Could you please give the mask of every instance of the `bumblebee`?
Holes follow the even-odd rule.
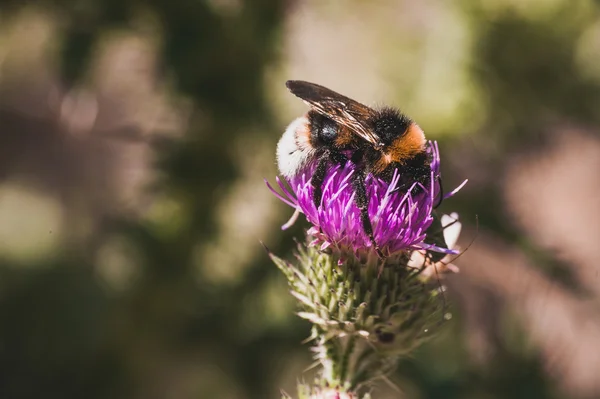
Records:
[[[277,159],[279,169],[282,175],[289,178],[295,176],[306,166],[316,161],[316,168],[311,179],[315,207],[321,206],[322,188],[328,168],[334,164],[345,165],[349,160],[357,167],[352,176],[352,187],[355,193],[355,201],[360,213],[362,226],[377,252],[382,257],[382,253],[374,238],[372,225],[368,213],[369,201],[365,184],[366,177],[370,173],[389,183],[393,178],[394,170],[398,169],[400,180],[397,189],[406,192],[416,181],[426,187],[430,184],[431,174],[430,166],[432,159],[426,148],[426,139],[423,131],[417,124],[394,108],[384,107],[376,110],[320,85],[304,81],[290,80],[285,83],[291,93],[303,100],[311,108],[308,112],[291,123],[284,133],[277,146]]]

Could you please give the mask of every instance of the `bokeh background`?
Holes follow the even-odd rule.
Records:
[[[259,242],[264,241],[274,252],[291,257],[294,237],[301,237],[304,222],[285,232],[279,229],[292,212],[269,193],[262,180],[276,176],[274,150],[283,128],[306,108],[283,87],[286,79],[314,80],[367,104],[392,103],[417,120],[430,138],[440,141],[445,188],[470,180],[460,194],[443,204],[443,211],[458,211],[464,224],[462,246],[475,242],[457,262],[462,272],[446,279],[453,317],[441,335],[401,362],[392,380],[402,391],[383,384],[374,391],[374,398],[600,398],[600,206],[600,5],[590,0],[379,0],[375,1],[263,0],[135,0],[0,1],[0,398],[130,398],[134,399],[275,398],[281,389],[294,394],[296,381],[313,377],[303,370],[312,363],[308,346],[301,344],[311,327],[293,315],[294,305],[283,278],[269,261]]]

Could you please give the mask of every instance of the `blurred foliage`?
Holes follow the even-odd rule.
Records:
[[[98,190],[108,197],[85,196],[85,187],[54,189],[58,182],[42,171],[60,165],[59,175],[78,172],[79,165],[60,154],[73,143],[57,133],[53,118],[43,121],[5,106],[7,98],[18,97],[29,78],[17,82],[0,72],[2,107],[0,111],[1,199],[16,180],[28,186],[33,175],[47,179],[43,185],[33,184],[41,197],[55,195],[64,209],[35,212],[41,205],[17,200],[18,213],[0,212],[12,221],[1,228],[0,237],[21,236],[23,256],[16,256],[0,244],[0,398],[275,398],[281,387],[290,392],[311,360],[307,345],[300,345],[310,327],[295,317],[285,283],[258,244],[263,239],[274,252],[291,255],[294,236],[300,236],[301,224],[284,233],[276,231],[286,216],[265,191],[261,178],[274,175],[274,146],[297,104],[291,99],[283,100],[285,78],[319,77],[336,81],[342,86],[384,87],[393,103],[401,98],[410,113],[427,117],[419,120],[430,136],[441,142],[448,188],[468,176],[472,180],[460,195],[443,205],[444,210],[460,212],[467,224],[491,231],[520,248],[553,279],[576,291],[580,289],[568,267],[531,241],[503,212],[501,174],[513,155],[541,151],[548,139],[547,132],[566,123],[594,127],[600,122],[599,13],[598,3],[579,1],[520,2],[516,0],[452,1],[436,8],[435,2],[377,2],[372,11],[358,1],[324,5],[314,1],[254,0],[153,0],[143,1],[57,0],[34,2],[1,1],[0,20],[8,25],[33,9],[53,22],[54,37],[42,46],[57,49],[57,86],[66,93],[90,84],[97,51],[110,32],[127,32],[150,38],[158,47],[156,80],[168,88],[168,99],[185,98],[193,104],[182,138],[158,134],[148,144],[156,156],[152,161],[151,204],[138,212],[80,212],[85,204],[112,200],[108,189]],[[511,325],[512,338],[497,332],[495,357],[484,367],[471,360],[464,343],[466,332],[460,308],[446,334],[403,361],[395,378],[407,396],[426,398],[554,398],[565,397],[545,371],[540,356],[530,348],[515,320],[495,320],[503,332]],[[56,240],[40,240],[41,256],[27,256],[38,241],[28,229],[18,229],[24,219],[44,227],[57,225],[58,213],[66,218]],[[25,28],[19,35],[0,40],[1,60],[8,59],[5,48],[25,46],[30,32]],[[329,27],[321,39],[296,48],[298,32],[315,35]],[[336,34],[340,20],[348,22],[353,35]],[[43,166],[17,173],[15,167],[29,162]],[[379,17],[405,21],[386,28]],[[23,156],[28,147],[37,147],[42,155]],[[101,171],[99,176],[110,181],[112,172]],[[371,71],[369,62],[379,62],[380,70]],[[26,102],[40,100],[29,92]],[[431,109],[441,110],[438,121]],[[295,70],[308,76],[290,76]],[[294,64],[303,59],[305,69]]]

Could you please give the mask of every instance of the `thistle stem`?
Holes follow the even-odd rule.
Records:
[[[348,369],[349,362],[355,347],[356,339],[353,335],[348,340],[345,350],[340,362],[340,379],[343,381],[350,381],[350,376],[347,375],[349,370]]]

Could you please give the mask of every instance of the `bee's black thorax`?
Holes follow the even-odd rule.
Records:
[[[393,144],[394,141],[405,134],[412,122],[410,118],[402,114],[397,109],[386,107],[378,111],[378,116],[374,118],[370,121],[373,127],[374,133],[379,137],[385,148]]]

